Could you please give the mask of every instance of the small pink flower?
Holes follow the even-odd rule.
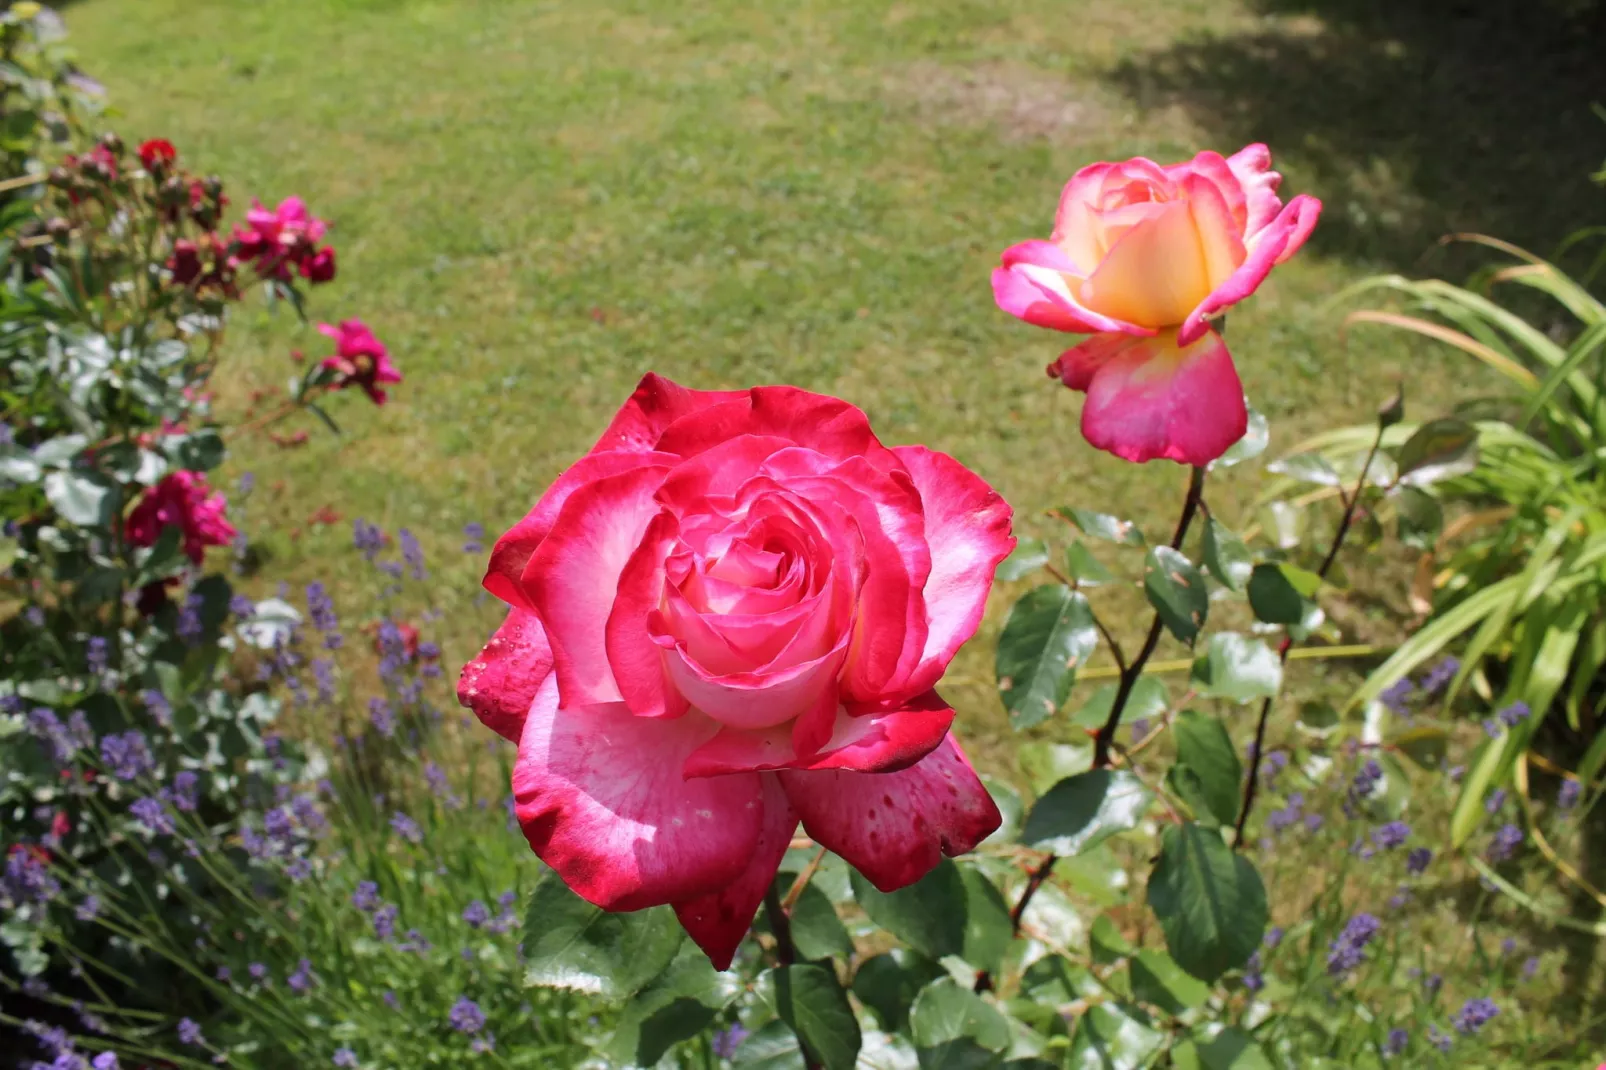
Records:
[[[177,526],[182,530],[184,552],[195,564],[200,564],[206,547],[227,545],[239,534],[226,518],[226,499],[222,494],[212,491],[203,474],[189,471],[176,471],[146,492],[127,518],[125,529],[126,537],[134,546],[147,547],[155,545],[167,525]]]
[[[1265,145],[1255,144],[1228,158],[1206,151],[1187,162],[1165,167],[1143,158],[1083,167],[1063,189],[1051,239],[1022,242],[1005,251],[991,281],[998,307],[1030,323],[1060,331],[1095,335],[1064,354],[1049,370],[1068,386],[1089,394],[1081,420],[1089,443],[1136,463],[1161,457],[1192,465],[1207,464],[1243,436],[1248,422],[1242,389],[1230,355],[1208,320],[1253,293],[1271,270],[1301,247],[1316,224],[1322,204],[1304,194],[1284,205],[1275,194],[1280,182]]]
[[[887,892],[914,883],[947,857],[968,851],[1000,825],[1000,814],[949,730],[955,714],[934,687],[981,620],[995,567],[1013,548],[1010,507],[980,477],[950,457],[921,446],[884,447],[862,411],[843,401],[783,385],[716,393],[691,390],[649,373],[591,451],[566,470],[493,550],[484,586],[511,606],[504,625],[462,673],[457,694],[486,725],[519,745],[513,776],[517,816],[533,849],[577,894],[607,910],[627,911],[667,903],[718,968],[727,968],[799,825]]]
[[[377,406],[384,404],[388,395],[377,384],[402,382],[404,377],[389,361],[387,349],[360,319],[348,319],[335,326],[325,323],[318,324],[318,331],[336,342],[336,355],[323,359],[321,366],[337,375],[333,389],[342,389],[354,385],[360,386]]]

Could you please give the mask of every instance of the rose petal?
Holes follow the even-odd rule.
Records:
[[[1178,336],[1180,344],[1189,345],[1209,330],[1208,320],[1218,312],[1244,299],[1254,292],[1274,267],[1291,257],[1307,240],[1321,214],[1321,201],[1307,195],[1295,196],[1273,221],[1250,239],[1246,257],[1237,270],[1212,292],[1187,316]]]
[[[1002,823],[1001,814],[951,735],[916,765],[896,772],[870,773],[839,771],[784,771],[776,773],[810,837],[847,860],[881,891],[891,891],[919,880],[946,855],[951,857],[971,850]]]
[[[607,617],[605,636],[606,658],[614,680],[627,706],[639,717],[677,717],[685,713],[689,704],[668,679],[663,650],[653,639],[651,622],[664,597],[664,558],[678,536],[678,522],[672,514],[663,511],[652,517],[642,538],[620,573],[612,608]]]
[[[1113,319],[1160,330],[1181,323],[1210,291],[1199,240],[1188,203],[1180,200],[1167,203],[1160,212],[1133,228],[1112,246],[1101,264],[1081,286],[1079,298],[1088,308]]]
[[[681,924],[719,971],[728,969],[783,861],[798,823],[797,816],[775,776],[761,776],[763,817],[758,840],[746,870],[726,887],[714,893],[672,904]]]
[[[1198,153],[1191,161],[1165,168],[1168,177],[1191,197],[1195,195],[1189,180],[1204,180],[1210,184],[1231,219],[1231,231],[1241,237],[1246,233],[1248,214],[1247,192],[1239,176],[1228,161],[1215,152],[1207,150]]]
[[[719,722],[742,728],[765,728],[791,720],[814,704],[828,690],[835,694],[837,676],[847,656],[847,636],[843,636],[836,646],[821,657],[775,672],[758,671],[720,675],[710,674],[688,656],[684,649],[678,646],[668,652],[665,661],[671,681],[691,705]]]
[[[1035,240],[1016,244],[1003,252],[1000,266],[991,275],[996,305],[1004,311],[1034,325],[1071,333],[1110,332],[1141,334],[1151,333],[1150,329],[1121,321],[1088,308],[1075,293],[1067,274],[1076,280],[1083,277],[1077,266],[1065,252],[1052,242]]]
[[[866,414],[846,401],[786,386],[753,387],[747,394],[704,408],[667,426],[656,448],[688,458],[741,436],[754,435],[784,439],[797,446],[810,448],[836,460],[887,452],[871,430]]]
[[[725,402],[745,397],[746,391],[701,391],[687,388],[649,371],[640,381],[637,387],[593,448],[592,452],[619,450],[634,452],[652,451],[664,431],[678,419]]]
[[[1241,438],[1247,428],[1247,413],[1241,385],[1228,349],[1213,331],[1190,346],[1178,348],[1173,333],[1138,341],[1097,335],[1063,354],[1055,366],[1067,386],[1088,392],[1081,419],[1082,432],[1090,444],[1137,464],[1160,457],[1191,465],[1206,465]]]
[[[553,656],[539,618],[529,611],[513,606],[497,631],[478,655],[464,666],[459,679],[457,693],[460,704],[473,710],[482,723],[516,744],[522,733],[526,717],[539,691],[553,671]]]
[[[621,574],[660,507],[653,496],[667,468],[653,465],[590,482],[573,492],[526,567],[521,583],[542,619],[553,650],[557,680],[564,705],[573,708],[622,699],[606,654],[606,625],[613,608]]]
[[[724,888],[747,871],[757,847],[764,813],[762,783],[756,773],[686,781],[680,771],[687,757],[717,731],[713,722],[692,715],[670,720],[635,717],[621,702],[576,710],[556,708],[556,677],[549,677],[527,718],[512,779],[517,817],[534,851],[580,896],[607,910],[624,911],[696,898]]]
[[[500,537],[493,548],[483,585],[487,591],[507,603],[529,609],[535,608],[522,584],[522,578],[531,556],[550,530],[562,507],[576,490],[598,480],[648,466],[661,466],[675,463],[675,456],[667,454],[620,452],[588,454],[560,475],[526,516]]]
[[[1012,511],[1006,501],[977,475],[947,455],[921,446],[901,446],[893,449],[906,468],[922,500],[925,517],[925,535],[933,563],[922,592],[929,625],[920,663],[908,682],[896,690],[920,691],[935,685],[961,645],[974,634],[982,618],[996,566],[1012,551],[1016,540],[1011,536]]]
[[[1206,277],[1212,287],[1221,285],[1229,279],[1246,257],[1240,221],[1234,218],[1232,209],[1215,184],[1200,175],[1187,175],[1183,182],[1203,258]]]
[[[906,768],[927,755],[945,739],[955,711],[933,690],[891,709],[875,709],[853,713],[839,707],[829,740],[811,757],[799,758],[792,731],[785,725],[761,731],[745,731],[727,727],[689,756],[684,769],[686,777],[705,777],[755,770],[804,769],[888,772]]]
[[[1282,176],[1271,169],[1271,154],[1266,144],[1256,143],[1246,147],[1225,161],[1244,190],[1246,201],[1246,217],[1243,230],[1246,239],[1252,238],[1278,215],[1283,206],[1277,195]]]

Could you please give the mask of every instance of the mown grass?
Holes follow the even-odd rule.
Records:
[[[350,397],[337,413],[347,432],[283,451],[261,436],[234,442],[230,471],[260,473],[249,514],[279,577],[326,580],[351,604],[350,518],[409,528],[426,544],[448,613],[435,627],[454,662],[482,639],[486,614],[470,606],[481,558],[459,552],[463,523],[508,526],[591,441],[646,369],[706,388],[784,381],[852,399],[890,442],[925,441],[978,469],[1015,504],[1022,534],[1052,530],[1044,510],[1066,502],[1126,514],[1157,532],[1170,529],[1185,477],[1169,463],[1136,468],[1087,448],[1074,429],[1079,401],[1041,375],[1063,340],[1012,321],[993,307],[986,276],[1005,244],[1046,232],[1060,184],[1087,161],[1141,154],[1167,159],[1269,139],[1291,190],[1324,196],[1327,216],[1313,243],[1232,316],[1230,339],[1252,402],[1273,420],[1273,455],[1316,429],[1361,418],[1401,380],[1417,413],[1432,414],[1479,385],[1462,360],[1376,332],[1346,336],[1328,298],[1372,270],[1449,270],[1430,242],[1448,229],[1489,229],[1544,247],[1579,222],[1587,188],[1576,121],[1596,68],[1571,62],[1575,43],[1541,2],[1517,24],[1370,0],[1094,0],[1090,3],[854,0],[687,4],[634,0],[579,4],[498,0],[88,0],[65,11],[85,68],[107,83],[125,136],[169,136],[192,165],[226,176],[234,202],[299,194],[334,224],[341,278],[316,293],[316,318],[364,317],[387,342],[408,379],[378,411]],[[991,687],[991,643],[1012,590],[1005,590],[947,685],[978,764],[1018,781],[1015,740]],[[282,310],[240,316],[219,406],[242,414],[252,391],[281,388],[293,347],[320,354],[323,341]],[[1211,489],[1210,506],[1234,520],[1259,485],[1253,467]],[[1295,687],[1305,693],[1343,687],[1342,669],[1304,665]],[[1111,624],[1123,635],[1142,633],[1147,613],[1130,602]],[[1389,563],[1365,560],[1355,570],[1387,593]],[[1385,604],[1357,602],[1343,618],[1352,633]],[[326,505],[343,521],[313,522]]]
[[[445,566],[470,519],[498,529],[521,515],[555,473],[585,448],[645,369],[705,387],[784,381],[843,396],[866,408],[886,440],[929,442],[980,470],[1012,501],[1027,532],[1057,503],[1096,504],[1158,526],[1169,524],[1183,474],[1169,463],[1136,468],[1086,448],[1075,432],[1076,399],[1041,376],[1062,340],[1006,318],[992,306],[986,275],[1005,243],[1046,230],[1060,183],[1086,161],[1138,153],[1176,159],[1214,141],[1176,106],[1146,112],[1123,95],[1115,75],[1153,47],[1156,24],[1174,37],[1242,31],[1269,21],[1228,4],[1096,4],[1074,16],[1052,3],[670,5],[473,2],[216,2],[96,0],[67,11],[85,67],[106,81],[129,134],[170,136],[193,163],[227,176],[235,202],[298,193],[334,223],[342,276],[315,298],[318,317],[363,316],[389,344],[409,380],[382,411],[342,405],[347,434],[283,452],[260,437],[236,444],[233,470],[262,469],[279,570],[311,579],[346,539],[346,526],[308,523],[319,506],[414,530]],[[1306,254],[1286,266],[1232,322],[1233,343],[1251,399],[1274,420],[1277,444],[1367,409],[1402,372],[1425,407],[1448,395],[1451,376],[1443,359],[1375,335],[1348,344],[1322,301],[1388,253],[1380,243],[1372,260]],[[237,413],[251,389],[277,389],[291,370],[290,348],[319,353],[322,339],[266,313],[241,318],[221,405]],[[1008,738],[990,686],[958,689],[983,752]],[[1324,191],[1292,143],[1278,146],[1290,190]],[[960,665],[961,678],[987,679],[985,640]],[[474,562],[455,560],[443,578],[467,591]],[[463,655],[479,634],[455,634],[447,618],[448,649]]]

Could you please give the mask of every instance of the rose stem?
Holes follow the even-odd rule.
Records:
[[[1157,646],[1163,626],[1160,616],[1156,612],[1142,647],[1133,660],[1122,665],[1117,692],[1108,718],[1095,739],[1093,768],[1106,768],[1110,763],[1110,748],[1130,694],[1145,665]],[[1193,465],[1182,511],[1170,542],[1171,549],[1179,550],[1200,507],[1207,468]],[[1019,900],[1011,912],[1012,929],[1015,935],[1019,935],[1026,910],[1031,900],[1046,881],[1058,859],[1051,852],[1029,873],[1028,882]],[[977,992],[991,988],[991,976],[984,970],[978,977],[974,987]]]
[[[1273,700],[1271,695],[1264,699],[1258,718],[1241,808],[1235,825],[1234,850],[1239,849],[1243,843],[1245,830],[1256,799],[1258,783],[1258,775],[1263,755],[1266,731]],[[1344,502],[1345,508],[1329,549],[1317,573],[1323,581],[1334,564],[1351,527],[1372,462],[1380,447],[1385,427],[1380,419],[1377,433],[1360,471],[1355,487]],[[1278,652],[1280,664],[1286,664],[1293,642],[1292,636],[1285,635],[1280,643]]]

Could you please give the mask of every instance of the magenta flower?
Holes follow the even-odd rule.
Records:
[[[270,211],[254,199],[245,225],[237,228],[234,237],[238,259],[252,262],[259,276],[289,281],[293,268],[313,282],[326,281],[334,276],[334,256],[332,248],[317,246],[328,228],[325,222],[311,215],[300,197],[291,196]]]
[[[991,280],[998,307],[1036,326],[1094,336],[1065,352],[1048,370],[1069,387],[1087,394],[1081,427],[1090,444],[1136,463],[1162,457],[1194,466],[1209,463],[1244,435],[1248,414],[1233,360],[1208,320],[1253,293],[1275,265],[1289,258],[1306,241],[1320,214],[1320,201],[1305,195],[1283,204],[1275,194],[1280,181],[1265,145],[1255,144],[1228,158],[1207,151],[1184,163],[1164,167],[1141,157],[1117,163],[1096,163],[1077,172],[1063,190],[1050,240],[1028,240],[1006,250]]]
[[[200,564],[206,547],[228,545],[238,533],[225,516],[227,503],[223,494],[212,491],[202,473],[178,470],[146,492],[127,519],[125,529],[126,537],[134,546],[145,547],[154,546],[168,525],[178,526],[182,530],[184,552],[195,564]]]
[[[354,385],[359,386],[377,406],[387,401],[387,393],[377,384],[402,382],[403,376],[390,362],[387,348],[360,319],[348,319],[335,326],[325,323],[319,324],[318,331],[336,342],[336,354],[321,361],[321,367],[335,374],[334,390]]]

